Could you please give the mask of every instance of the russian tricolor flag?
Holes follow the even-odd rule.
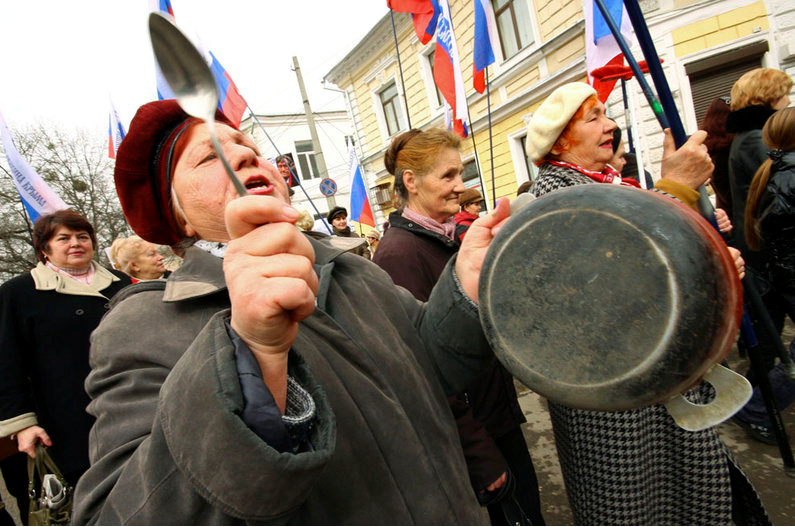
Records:
[[[438,19],[433,74],[436,85],[453,111],[453,127],[459,135],[466,138],[466,127],[463,122],[468,114],[466,97],[455,36],[453,30],[452,20],[447,0],[439,0],[441,11]]]
[[[231,77],[212,53],[208,51],[204,55],[216,81],[219,99],[218,108],[235,126],[239,126],[247,106],[246,102],[239,92]],[[176,97],[164,78],[156,60],[155,62],[158,99],[172,99]],[[150,0],[150,9],[166,16],[175,23],[174,12],[170,0]]]
[[[49,214],[58,210],[69,208],[66,204],[32,168],[19,153],[4,119],[0,112],[0,138],[2,142],[6,159],[11,170],[12,177],[31,221],[35,222],[41,215]]]
[[[618,45],[598,7],[593,0],[583,0],[583,7],[585,18],[586,40],[586,64],[589,82],[597,91],[599,99],[603,102],[607,99],[618,79],[605,81],[594,79],[590,72],[607,65],[615,65],[620,66],[624,64],[624,58]],[[604,0],[609,12],[625,40],[630,46],[634,40],[634,32],[630,20],[621,0]]]
[[[428,43],[433,36],[436,30],[438,17],[440,13],[439,0],[387,0],[387,6],[394,11],[399,12],[411,13],[416,35],[423,45]]]
[[[247,106],[246,102],[241,95],[228,73],[219,62],[212,52],[208,52],[211,60],[209,62],[210,68],[215,78],[219,97],[219,103],[218,107],[230,121],[239,126]]]
[[[118,114],[111,99],[110,103],[109,126],[109,148],[108,152],[109,158],[114,159],[116,158],[116,153],[121,142],[126,134],[123,126],[120,121]]]
[[[479,93],[483,93],[485,89],[485,79],[484,75],[486,67],[495,62],[494,50],[497,44],[497,28],[492,5],[490,0],[474,0],[474,12],[475,16],[474,25],[473,52],[473,83],[474,87]]]
[[[355,151],[354,146],[350,143],[349,148],[350,188],[350,219],[359,223],[375,227],[375,223],[374,218],[363,179],[363,175]]]

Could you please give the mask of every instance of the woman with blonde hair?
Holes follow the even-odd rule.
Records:
[[[116,238],[111,247],[111,258],[118,269],[132,277],[133,282],[163,278],[168,277],[163,256],[159,253],[157,245],[144,240],[136,235],[125,238]]]

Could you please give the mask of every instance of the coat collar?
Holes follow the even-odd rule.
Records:
[[[768,106],[756,105],[737,110],[729,113],[725,127],[728,133],[739,133],[751,130],[761,130],[769,117],[776,112]]]
[[[175,302],[209,295],[226,290],[226,285],[223,272],[223,260],[195,247],[191,247],[186,250],[182,266],[167,279],[163,301],[168,302]],[[362,238],[352,238],[330,237],[321,233],[309,232],[304,232],[312,245],[315,252],[315,266],[323,266],[330,263],[340,255],[352,249],[361,245]]]
[[[33,277],[36,290],[51,290],[60,293],[73,295],[94,296],[108,298],[99,292],[104,290],[114,282],[120,281],[120,279],[108,270],[92,261],[91,264],[94,270],[94,275],[90,285],[86,285],[82,283],[64,276],[50,268],[40,261],[35,268],[30,271],[31,276]]]

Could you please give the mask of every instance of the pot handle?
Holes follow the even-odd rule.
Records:
[[[708,404],[693,404],[682,395],[678,395],[664,403],[667,410],[677,424],[682,428],[689,431],[699,431],[716,425],[728,419],[743,407],[752,396],[753,390],[747,379],[743,376],[717,363],[705,373],[702,380],[710,383],[716,391],[715,398]]]

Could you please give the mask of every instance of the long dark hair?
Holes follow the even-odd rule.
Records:
[[[703,118],[699,128],[707,132],[708,136],[704,142],[710,154],[723,149],[728,148],[731,144],[734,134],[726,132],[726,120],[731,110],[729,105],[724,98],[720,97],[713,100]]]

